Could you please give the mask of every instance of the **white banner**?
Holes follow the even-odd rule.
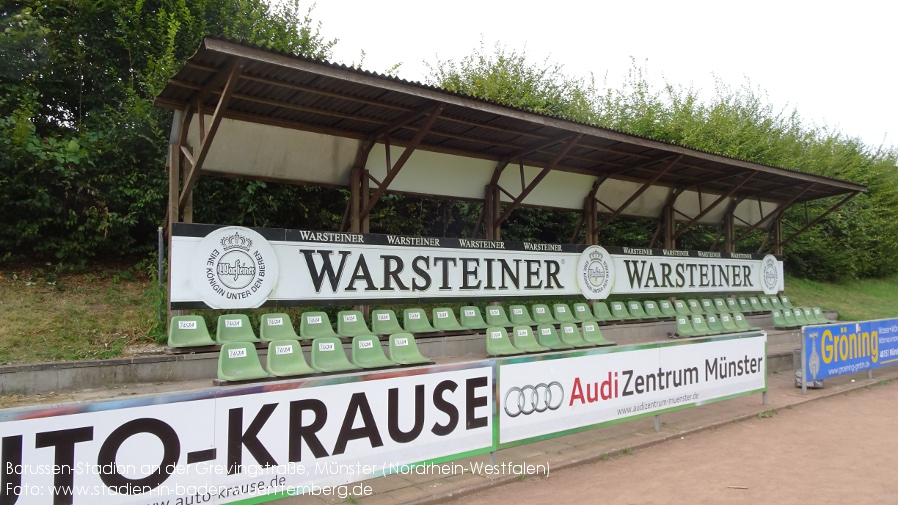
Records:
[[[343,485],[384,474],[408,471],[405,465],[486,450],[492,447],[493,390],[491,361],[473,364],[417,369],[413,371],[353,376],[350,382],[331,384],[335,379],[210,390],[200,399],[125,408],[118,402],[25,412],[20,418],[0,422],[2,446],[2,486],[0,502],[19,505],[66,503],[80,504],[233,503],[277,493],[315,494],[315,490]],[[165,401],[167,397],[156,397],[151,401]]]
[[[680,251],[549,244],[535,244],[494,241],[313,232],[293,230],[253,230],[247,228],[181,224],[175,227],[171,248],[171,308],[250,308],[265,305],[300,305],[304,303],[357,302],[404,299],[500,298],[509,297],[582,296],[596,301],[612,294],[758,292],[773,294],[783,289],[782,263],[770,256]]]
[[[754,392],[766,388],[766,334],[688,343],[658,344],[606,351],[597,350],[583,356],[560,359],[551,354],[532,361],[500,363],[498,375],[499,443],[503,444],[559,434],[567,431],[673,409],[697,405],[732,396]]]

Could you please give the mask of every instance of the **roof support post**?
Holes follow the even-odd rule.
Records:
[[[744,178],[728,192],[722,195],[703,210],[677,231],[674,237],[674,240],[680,236],[702,218],[724,201],[729,198],[735,193],[747,182],[752,178],[753,174]]]
[[[819,216],[809,222],[803,227],[785,239],[781,241],[780,245],[781,247],[793,240],[799,235],[808,229],[816,225],[831,213],[839,208],[858,194],[858,192],[853,192],[848,195]]]
[[[501,210],[500,190],[497,184],[492,184],[485,187],[485,236],[487,240],[501,240],[501,224],[497,222],[496,218]]]
[[[790,207],[793,202],[799,198],[806,192],[813,187],[813,183],[803,188],[793,196],[793,198],[786,202],[781,203],[776,209],[759,219],[758,222],[746,229],[735,241],[736,243],[740,242],[750,233],[761,226],[774,216],[780,216]]]
[[[168,195],[168,201],[166,230],[168,242],[168,274],[166,283],[167,293],[171,294],[172,282],[172,259],[171,254],[172,230],[173,224],[179,221],[179,216],[178,197],[180,178],[180,164],[181,154],[178,145],[170,145],[167,160],[169,176]],[[167,306],[167,321],[171,321],[173,314],[170,303]]]
[[[724,248],[724,252],[728,252],[730,253],[735,252],[734,231],[734,217],[732,211],[725,214],[723,220]]]
[[[664,207],[662,212],[663,216],[664,236],[664,249],[676,249],[676,224],[673,204],[669,204]]]
[[[783,254],[782,239],[782,214],[775,219],[773,224],[774,244],[773,250],[773,254],[781,256]]]
[[[610,215],[602,221],[601,225],[597,226],[596,233],[608,225],[611,221],[617,217],[634,201],[643,193],[651,187],[656,182],[682,158],[682,155],[677,155],[670,160],[664,168],[657,173],[653,178],[646,182],[626,201],[616,210]]]

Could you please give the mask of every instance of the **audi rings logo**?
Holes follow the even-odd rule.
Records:
[[[507,415],[513,418],[522,414],[529,415],[535,412],[541,413],[547,410],[557,410],[564,401],[564,390],[560,382],[554,381],[547,384],[528,385],[521,387],[514,387],[508,390],[504,399],[504,409]]]

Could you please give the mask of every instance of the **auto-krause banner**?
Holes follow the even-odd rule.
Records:
[[[803,368],[806,382],[822,380],[831,377],[865,371],[898,363],[898,319],[879,320],[803,327],[803,341],[805,365]]]
[[[232,388],[214,388],[195,393],[61,407],[21,409],[0,413],[0,436],[2,463],[0,502],[6,505],[51,504],[251,504],[291,494],[315,494],[319,490],[401,471],[407,465],[486,452],[492,448],[493,395],[493,363],[486,361],[462,364]]]
[[[557,359],[559,355],[546,355],[540,358],[509,359],[500,361],[498,375],[499,447],[561,435],[614,422],[694,406],[766,390],[766,335],[762,333],[720,338],[683,345],[669,344],[655,344],[614,349],[610,352],[592,351],[582,356]]]
[[[238,308],[394,300],[574,296],[597,300],[616,294],[753,292],[774,294],[783,289],[783,265],[774,256],[712,252],[529,243],[275,229],[256,229],[189,224],[174,225],[171,246],[171,308]]]

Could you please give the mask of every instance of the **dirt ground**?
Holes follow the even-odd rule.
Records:
[[[653,505],[668,504],[755,504],[774,503],[778,505],[821,504],[898,504],[898,380],[780,410],[767,417],[738,422],[598,462],[552,472],[548,478],[530,478],[447,502],[459,505],[494,505],[498,503],[512,503],[532,505],[556,505],[570,503]]]

